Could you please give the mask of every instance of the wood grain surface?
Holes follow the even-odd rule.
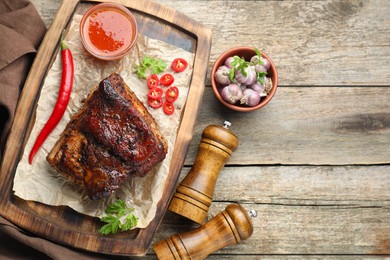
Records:
[[[220,124],[227,119],[232,121],[232,130],[238,135],[240,144],[218,179],[213,202],[209,214],[210,218],[226,207],[227,203],[234,201],[241,202],[247,209],[255,208],[260,215],[254,220],[254,233],[251,238],[237,245],[220,250],[211,255],[208,259],[380,259],[390,257],[390,22],[390,2],[385,0],[267,1],[225,1],[219,0],[191,1],[159,0],[158,2],[182,12],[212,29],[213,33],[211,53],[207,68],[210,72],[213,61],[225,50],[238,45],[249,45],[258,47],[267,53],[277,65],[279,76],[279,87],[275,97],[264,109],[247,114],[235,113],[224,108],[216,101],[210,87],[206,89],[194,135],[186,159],[186,164],[181,173],[181,180],[189,170],[195,158],[201,133],[208,124]],[[194,228],[195,224],[168,212],[153,241],[156,242],[171,235]],[[32,0],[45,22],[49,27],[61,1]],[[147,259],[156,259],[153,251],[149,248]]]

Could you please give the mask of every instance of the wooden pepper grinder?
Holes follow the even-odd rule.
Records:
[[[253,234],[253,226],[251,217],[256,217],[257,215],[256,211],[247,212],[240,204],[229,204],[224,211],[221,212],[208,222],[201,226],[191,231],[180,234],[176,234],[164,240],[162,240],[153,245],[153,248],[159,260],[195,259],[204,259],[210,254],[226,246],[237,244],[242,240],[248,239]]]
[[[228,121],[224,121],[224,126],[210,125],[204,129],[197,156],[193,166],[190,171],[180,184],[174,194],[170,204],[168,210],[183,216],[199,224],[203,224],[212,201],[214,191],[217,178],[221,170],[238,145],[238,139],[228,127],[232,124]]]

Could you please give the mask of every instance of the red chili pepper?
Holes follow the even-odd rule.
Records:
[[[155,109],[160,108],[163,104],[162,98],[161,97],[157,98],[150,98],[149,96],[148,101],[149,106]]]
[[[178,58],[174,59],[171,65],[171,68],[176,72],[180,72],[184,71],[187,67],[188,66],[188,62],[185,59],[181,58]]]
[[[148,98],[155,99],[161,98],[163,94],[163,89],[162,89],[159,87],[153,87],[155,88],[151,88],[148,93]]]
[[[174,82],[174,78],[171,74],[167,73],[167,74],[162,75],[160,79],[160,84],[164,86],[169,86]]]
[[[164,113],[168,115],[172,115],[174,113],[175,109],[173,103],[172,103],[168,101],[166,101],[163,105],[163,109]]]
[[[176,101],[179,95],[179,90],[176,86],[172,86],[170,87],[166,90],[165,95],[167,101],[172,103]]]
[[[147,79],[147,86],[150,88],[157,87],[159,84],[159,80],[157,75],[155,74],[151,74]]]
[[[61,42],[62,69],[62,74],[61,85],[59,91],[57,100],[55,106],[51,115],[38,136],[32,148],[28,159],[30,164],[32,164],[32,161],[35,155],[48,136],[57,125],[61,119],[65,111],[69,101],[71,92],[72,90],[74,74],[73,58],[71,52],[64,42]]]

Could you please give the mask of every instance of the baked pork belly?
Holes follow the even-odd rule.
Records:
[[[132,176],[138,176],[143,177],[165,158],[167,151],[167,142],[159,130],[155,121],[143,104],[130,89],[118,74],[113,74],[100,82],[99,86],[89,94],[82,108],[70,120],[60,137],[47,157],[49,164],[65,177],[84,188],[91,199],[98,199],[110,195]]]

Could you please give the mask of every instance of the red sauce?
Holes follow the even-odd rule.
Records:
[[[87,32],[87,39],[98,54],[104,55],[109,54],[115,55],[120,53],[130,45],[134,36],[134,29],[130,20],[121,11],[112,9],[103,9],[95,12],[88,17],[85,23],[85,32]]]

